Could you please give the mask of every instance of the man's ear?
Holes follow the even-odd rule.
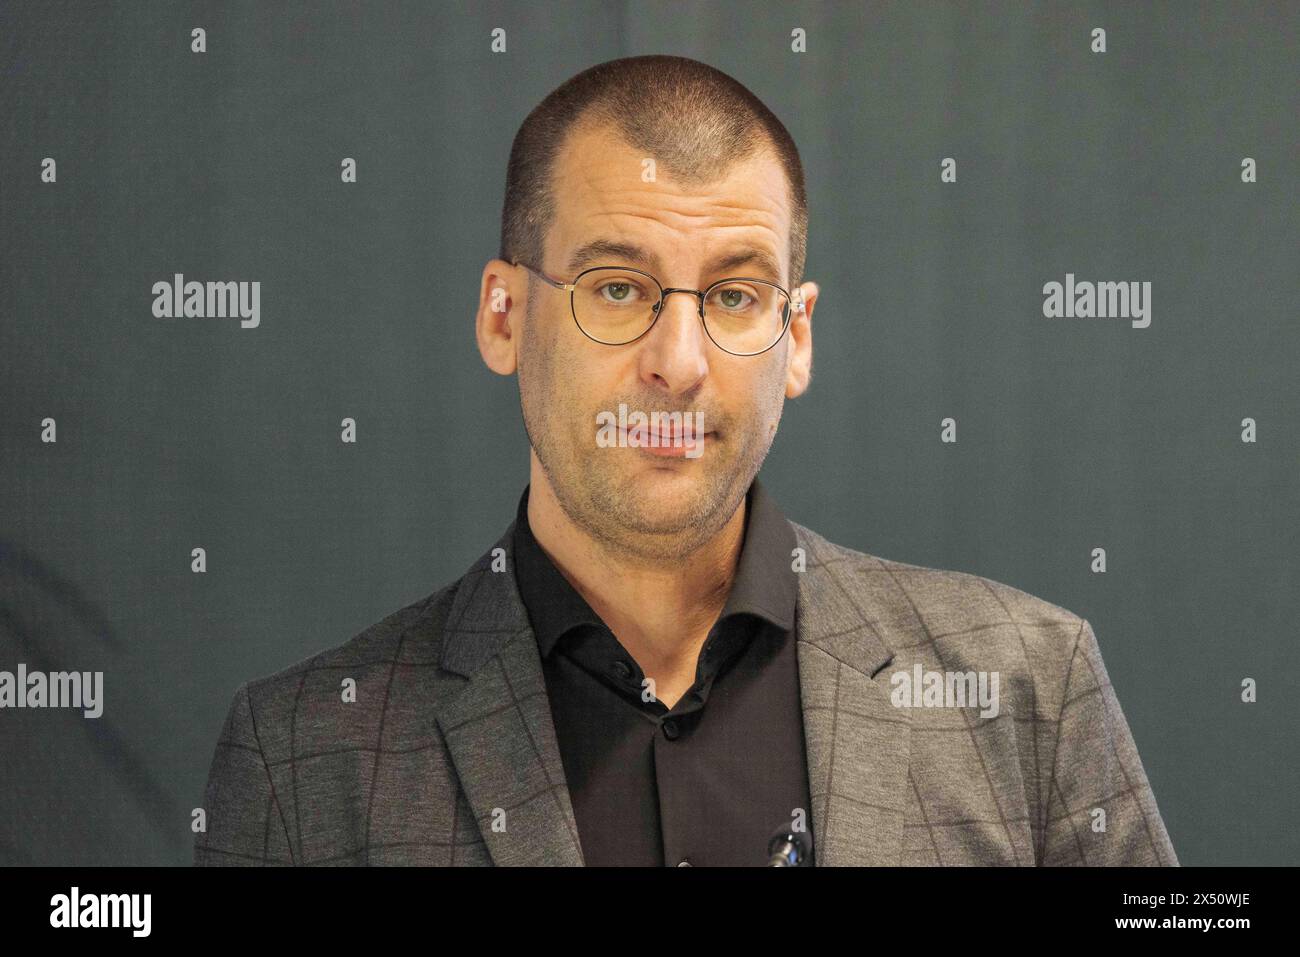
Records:
[[[805,392],[811,382],[812,350],[812,337],[811,322],[813,311],[820,290],[816,283],[810,281],[800,284],[799,289],[802,293],[804,310],[793,312],[789,330],[790,344],[787,356],[787,374],[785,394],[787,398],[796,398]]]
[[[516,371],[522,324],[527,302],[527,278],[519,274],[525,271],[501,259],[492,259],[485,265],[481,280],[480,301],[476,318],[476,339],[483,361],[493,371],[502,375],[512,375]]]

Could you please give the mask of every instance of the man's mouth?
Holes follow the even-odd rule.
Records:
[[[711,431],[702,432],[688,428],[670,430],[666,432],[647,428],[640,429],[630,428],[622,431],[626,435],[639,437],[639,441],[660,445],[668,445],[689,444],[697,439],[716,434]]]
[[[681,457],[694,458],[699,457],[708,443],[717,440],[717,431],[698,432],[689,428],[675,429],[667,432],[646,428],[620,429],[620,445],[635,448],[652,455],[663,457]]]

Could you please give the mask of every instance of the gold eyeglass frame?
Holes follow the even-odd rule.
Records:
[[[662,314],[664,300],[673,293],[689,293],[697,297],[697,312],[707,337],[719,348],[731,355],[746,357],[761,355],[777,345],[788,330],[794,313],[803,313],[805,306],[800,288],[793,293],[775,282],[754,277],[730,277],[719,280],[703,290],[663,286],[655,276],[640,269],[615,265],[594,266],[583,270],[570,283],[553,278],[538,268],[518,260],[512,260],[510,265],[525,268],[553,287],[570,293],[570,310],[576,326],[585,337],[598,344],[616,346],[632,344],[648,334]],[[643,276],[653,282],[660,291],[659,301],[652,307],[654,317],[646,329],[633,338],[622,342],[613,343],[598,339],[588,333],[577,318],[574,300],[577,286],[583,276],[594,271],[614,269]],[[704,317],[704,299],[716,287],[737,281],[754,282],[773,287],[782,293],[786,300],[781,331],[767,347],[755,352],[737,353],[721,345],[713,336]]]

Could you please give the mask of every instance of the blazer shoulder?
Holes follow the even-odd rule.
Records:
[[[866,615],[878,621],[893,634],[895,643],[906,646],[937,641],[952,645],[964,643],[978,646],[1027,640],[1058,659],[1069,659],[1088,622],[1068,609],[999,580],[972,573],[898,561],[839,545],[811,530],[792,522],[799,544],[806,549],[808,572],[833,578],[862,604]]]
[[[436,665],[441,652],[442,625],[462,580],[458,579],[376,621],[348,639],[291,664],[273,673],[248,680],[241,688],[246,690],[252,710],[276,712],[296,697],[306,678],[316,672],[334,672],[339,676],[361,676],[389,670],[394,663]]]

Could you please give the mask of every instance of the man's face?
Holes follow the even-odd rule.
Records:
[[[756,356],[729,355],[710,340],[698,316],[698,298],[685,294],[668,295],[654,327],[633,343],[614,346],[592,341],[574,324],[569,293],[535,280],[529,294],[520,347],[518,374],[525,425],[533,448],[558,501],[573,522],[605,545],[647,558],[668,557],[709,540],[734,513],[773,443],[788,387],[793,396],[803,389],[789,385],[790,331],[771,350]],[[733,167],[717,183],[686,188],[659,170],[654,182],[643,179],[644,157],[606,128],[574,132],[552,171],[557,210],[546,241],[544,262],[530,264],[565,282],[590,265],[634,266],[656,277],[663,286],[702,289],[720,279],[736,276],[766,278],[788,288],[790,211],[787,181],[779,160],[765,152]],[[702,446],[672,457],[630,446],[603,447],[597,440],[599,412],[617,415],[622,402],[629,411],[691,413],[703,430]],[[649,257],[645,262],[615,256],[573,267],[574,251],[597,239],[639,247]],[[710,271],[708,264],[734,253],[753,250],[780,266],[776,275],[755,261]]]

